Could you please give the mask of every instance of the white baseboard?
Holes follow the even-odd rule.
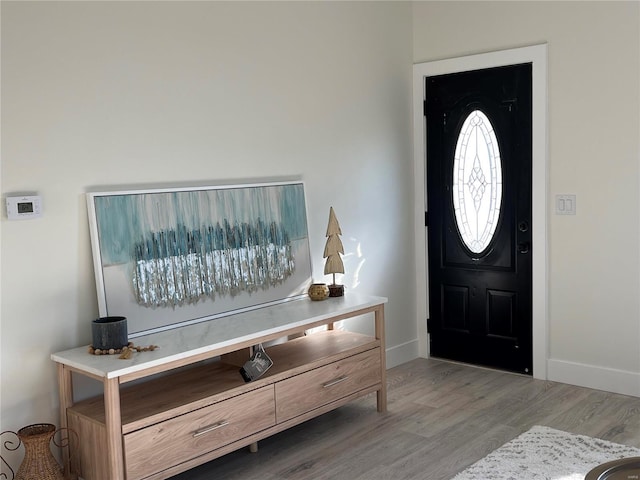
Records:
[[[418,350],[418,340],[417,339],[392,347],[388,347],[386,350],[386,365],[387,369],[394,367],[415,359],[419,357]]]
[[[601,390],[616,393],[640,397],[640,373],[571,362],[559,360],[551,359],[548,362],[548,380]]]
[[[554,359],[548,359],[547,364],[547,380],[563,383],[615,393],[640,397],[640,373],[566,361]],[[387,348],[386,353],[387,368],[391,368],[415,359],[419,357],[419,343],[417,339],[393,347]]]

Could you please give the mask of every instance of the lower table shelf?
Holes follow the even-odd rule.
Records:
[[[381,369],[381,341],[373,337],[344,331],[330,330],[307,335],[266,349],[274,364],[263,377],[248,383],[243,382],[236,365],[226,363],[222,360],[206,362],[126,387],[121,389],[121,411],[125,470],[127,480],[165,478],[219,456],[241,447],[337,407],[353,399],[380,389],[383,376]],[[74,467],[85,480],[107,479],[104,457],[106,434],[104,398],[100,396],[77,403],[67,409],[68,426],[79,433],[80,441],[74,450],[78,453]]]

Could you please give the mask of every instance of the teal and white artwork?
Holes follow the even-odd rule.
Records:
[[[266,184],[92,193],[87,194],[100,316],[127,316],[130,337],[205,320],[302,296],[311,280],[311,269],[304,187],[302,182]]]

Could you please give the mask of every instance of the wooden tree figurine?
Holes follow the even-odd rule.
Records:
[[[344,286],[336,284],[335,273],[344,273],[344,265],[341,256],[345,252],[340,237],[342,234],[339,224],[332,206],[330,208],[329,219],[326,234],[327,240],[325,246],[323,258],[326,258],[324,273],[325,275],[329,274],[333,274],[333,282],[329,287],[329,297],[338,297],[344,295]]]

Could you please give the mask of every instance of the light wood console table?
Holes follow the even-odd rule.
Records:
[[[117,355],[93,356],[83,347],[52,354],[51,359],[57,363],[62,427],[69,427],[78,434],[79,440],[63,451],[66,470],[78,474],[86,480],[119,480],[164,479],[246,446],[255,447],[257,441],[336,408],[366,394],[377,392],[377,411],[386,412],[386,386],[384,305],[388,299],[350,293],[345,296],[317,302],[305,298],[136,338],[136,345],[159,345],[156,351],[135,353],[131,359],[121,361]],[[263,376],[246,384],[237,370],[248,359],[251,346],[274,340],[296,337],[265,349],[275,363]],[[99,380],[103,386],[103,395],[75,402],[71,372]],[[375,323],[375,337],[333,329],[334,322],[370,313]],[[307,330],[327,324],[329,329],[305,335]]]

